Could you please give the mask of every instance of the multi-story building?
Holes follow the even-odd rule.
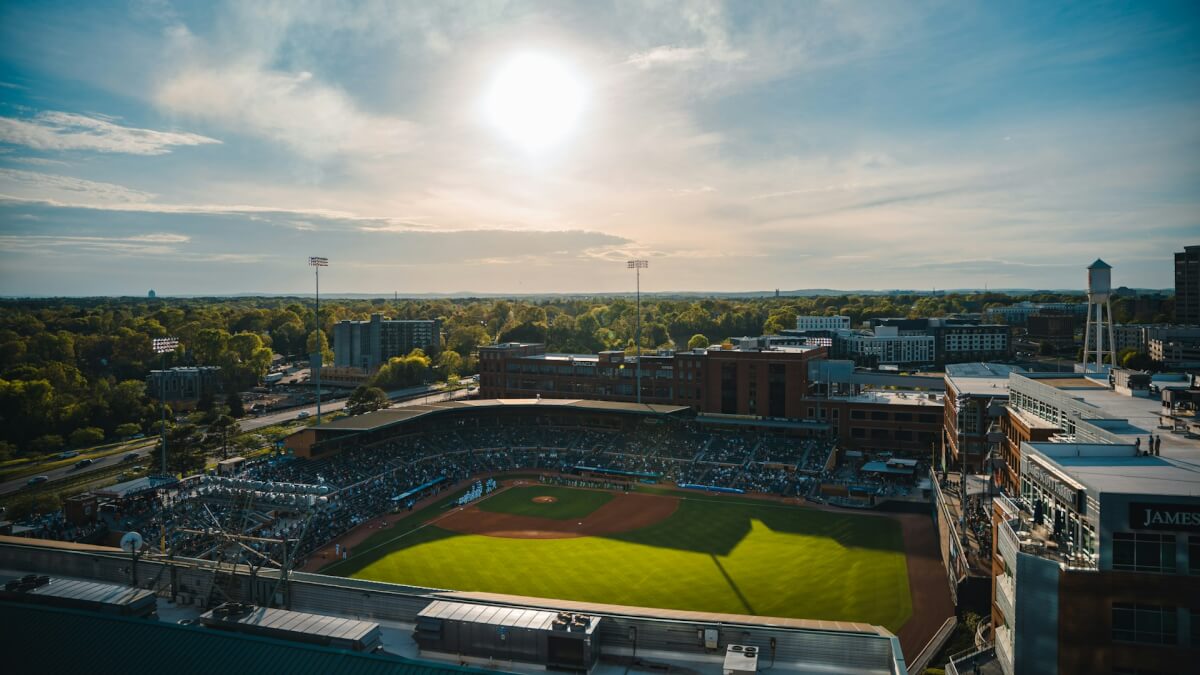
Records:
[[[369,372],[374,371],[393,357],[406,355],[416,348],[431,350],[441,346],[441,326],[439,320],[390,320],[375,312],[368,321],[357,321],[343,320],[334,325],[333,334],[334,366],[341,368],[358,368]]]
[[[875,318],[870,322],[877,332],[881,329],[894,329],[899,336],[925,336],[933,338],[934,350],[934,364],[941,365],[952,363],[966,363],[1008,359],[1011,355],[1011,330],[1008,325],[994,324],[983,324],[960,318],[938,317],[934,318]]]
[[[940,364],[965,363],[1008,359],[1012,354],[1012,343],[1009,325],[944,325],[933,329],[938,346],[937,361]]]
[[[824,349],[805,347],[781,347],[721,349],[715,348],[641,356],[641,402],[687,405],[704,412],[778,418],[803,418],[803,399],[807,391],[809,361],[825,356]],[[480,348],[480,395],[484,398],[580,398],[620,401],[637,401],[636,384],[639,358],[617,350],[593,354],[547,354],[541,344],[508,343]]]
[[[641,399],[643,403],[689,406],[702,415],[766,419],[838,436],[844,448],[914,452],[926,456],[937,443],[942,419],[942,396],[928,392],[863,392],[861,386],[849,385],[830,396],[821,386],[810,386],[820,364],[827,363],[825,349],[802,346],[754,346],[761,342],[744,338],[739,349],[714,348],[641,356]],[[542,344],[511,343],[480,347],[480,397],[485,398],[577,398],[627,402],[636,400],[637,358],[616,350],[593,355],[547,354]]]
[[[884,365],[905,366],[917,366],[934,364],[936,360],[936,341],[933,335],[922,335],[902,334],[897,326],[876,326],[873,333],[850,333],[844,336],[840,335],[834,339],[840,343],[839,354],[843,354],[862,366],[875,367]]]
[[[1020,497],[993,499],[993,589],[992,622],[996,656],[1005,673],[1192,673],[1200,659],[1200,491],[1195,460],[1138,455],[1129,444],[1027,443],[1023,445]]]
[[[1200,368],[1200,337],[1182,337],[1178,338],[1156,338],[1148,341],[1148,353],[1153,360],[1162,364],[1167,368],[1180,369],[1193,369]]]
[[[928,459],[937,446],[943,419],[944,396],[934,392],[918,392],[869,390],[852,395],[837,395],[826,398],[814,398],[806,401],[806,417],[828,424],[837,435],[839,447],[856,450],[901,452],[923,459]]]
[[[1140,352],[1149,352],[1149,341],[1156,339],[1169,341],[1176,339],[1200,338],[1200,326],[1190,326],[1167,324],[1120,324],[1113,327],[1117,353],[1125,349],[1134,349]]]
[[[998,426],[1008,400],[1008,377],[1011,372],[1023,372],[1022,368],[1001,364],[978,363],[974,364],[956,364],[947,366],[945,377],[944,421],[941,434],[942,466],[948,469],[964,469],[970,473],[989,472],[991,467],[985,461],[993,450],[998,451],[992,455],[999,460],[999,446],[1002,440]]]
[[[986,319],[990,321],[1002,321],[1011,326],[1025,326],[1030,316],[1046,313],[1068,314],[1082,317],[1086,316],[1087,308],[1087,303],[1052,302],[1048,303],[1035,303],[1028,301],[1023,301],[1009,306],[988,308],[984,314]]]
[[[217,394],[221,390],[220,368],[215,366],[200,366],[198,367],[177,367],[165,370],[152,370],[146,380],[147,394],[154,398],[164,400],[176,409],[193,409],[204,396]]]
[[[1200,442],[1189,430],[1200,429],[1191,407],[1167,405],[1127,387],[1125,396],[1103,379],[1080,374],[1015,374],[1010,375],[1007,435],[1029,431],[1040,438],[1020,441],[1017,451],[1006,454],[1009,496],[993,499],[993,567],[992,624],[996,658],[1005,673],[1148,672],[1189,672],[1200,659]]]
[[[1027,328],[1026,336],[1029,340],[1042,344],[1048,343],[1055,349],[1070,348],[1074,343],[1075,331],[1079,321],[1076,316],[1064,314],[1038,314],[1029,317],[1026,324]]]
[[[1200,325],[1200,245],[1185,247],[1184,251],[1174,253],[1175,269],[1175,319],[1177,323],[1193,325]]]
[[[796,330],[802,331],[809,330],[828,330],[849,329],[851,325],[850,317],[838,315],[839,316],[798,316],[797,321]]]

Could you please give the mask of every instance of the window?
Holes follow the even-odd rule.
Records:
[[[866,434],[866,429],[859,427],[851,428],[851,436],[854,438],[864,438]]]
[[[888,415],[886,412],[878,411],[872,411],[871,415],[871,419],[877,421],[885,421],[888,419]]]
[[[1117,570],[1162,573],[1174,573],[1176,569],[1176,547],[1174,535],[1164,534],[1118,532],[1113,534],[1113,569]]]
[[[1114,603],[1112,609],[1113,641],[1147,644],[1173,645],[1178,643],[1178,633],[1176,611],[1174,606],[1161,606],[1126,603]]]
[[[1188,569],[1190,574],[1195,575],[1200,575],[1200,536],[1190,536],[1189,539]]]
[[[866,418],[866,413],[862,410],[851,410],[851,419],[856,420],[862,420]]]

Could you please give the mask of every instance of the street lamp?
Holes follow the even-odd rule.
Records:
[[[166,382],[167,378],[166,365],[166,354],[174,352],[178,348],[179,340],[175,337],[166,337],[164,338],[153,338],[152,345],[154,352],[161,355],[160,388],[160,406],[161,412],[160,435],[162,462],[162,475],[165,477],[169,475],[167,467],[167,441],[165,420],[166,398]]]
[[[316,345],[317,349],[315,361],[316,410],[316,423],[318,427],[321,422],[321,401],[322,395],[320,377],[322,354],[320,343],[321,327],[319,316],[319,268],[328,266],[328,259],[324,257],[310,256],[308,264],[314,267],[315,281],[315,305]]]
[[[635,338],[637,351],[636,362],[635,384],[636,392],[636,402],[641,404],[641,388],[640,384],[641,372],[641,364],[640,357],[641,353],[640,336],[640,320],[641,316],[640,305],[640,270],[648,267],[648,260],[631,260],[627,262],[627,269],[636,269],[637,289],[636,296],[637,300],[636,334]]]

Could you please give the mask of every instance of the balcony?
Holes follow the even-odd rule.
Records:
[[[996,637],[994,645],[996,658],[1000,665],[1005,675],[1014,675],[1015,671],[1013,649],[1013,638],[1012,631],[1006,626],[1001,626],[996,629]]]
[[[1077,570],[1096,571],[1098,562],[1097,556],[1083,551],[1072,550],[1072,544],[1049,530],[1045,525],[1036,525],[1025,501],[998,497],[1005,515],[1014,514],[1012,518],[1001,522],[998,529],[1000,541],[998,547],[1004,560],[1012,570],[1016,569],[1016,551],[1056,561],[1068,569]]]
[[[1010,623],[1015,620],[1015,580],[1011,575],[1005,574],[995,576],[996,596],[996,604],[1005,617],[1006,621]]]

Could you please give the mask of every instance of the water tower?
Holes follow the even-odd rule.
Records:
[[[1111,266],[1098,259],[1088,267],[1088,296],[1087,319],[1084,337],[1084,347],[1083,360],[1084,372],[1088,371],[1089,355],[1095,353],[1095,372],[1102,372],[1105,355],[1109,357],[1109,363],[1115,365],[1115,339],[1111,311]],[[1105,335],[1107,327],[1108,343],[1105,346]]]

